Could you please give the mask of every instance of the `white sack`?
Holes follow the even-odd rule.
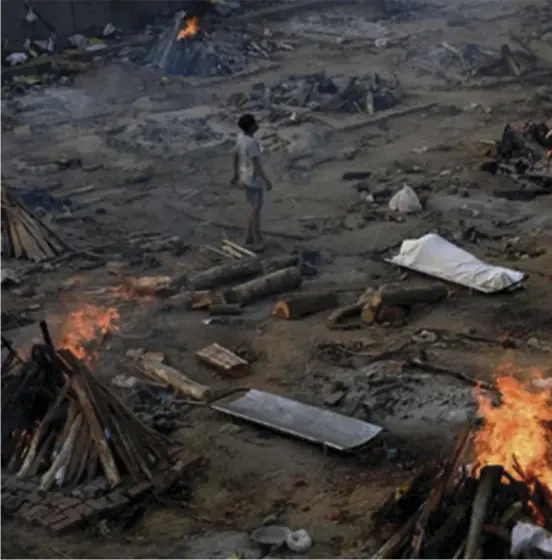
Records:
[[[397,211],[405,214],[418,212],[422,210],[422,206],[418,197],[414,190],[409,185],[404,185],[402,189],[395,194],[391,199],[389,203],[389,209],[393,211]]]
[[[467,252],[444,239],[436,234],[427,234],[418,239],[403,241],[398,255],[386,260],[391,263],[470,288],[485,293],[494,293],[505,289],[518,283],[524,279],[524,273],[497,266],[488,265]]]
[[[511,553],[514,557],[518,557],[525,552],[527,552],[533,548],[537,548],[546,554],[552,554],[552,535],[543,528],[529,523],[519,522],[512,528],[511,541]]]

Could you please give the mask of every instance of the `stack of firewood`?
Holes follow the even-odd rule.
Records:
[[[19,258],[31,260],[37,262],[52,258],[62,253],[67,249],[67,245],[49,228],[36,216],[10,193],[8,192],[7,187],[3,185],[1,193],[2,245],[2,254],[8,258]]]
[[[108,385],[101,383],[83,363],[69,349],[54,349],[46,323],[41,322],[45,343],[34,346],[27,360],[12,360],[9,371],[2,370],[2,466],[24,478],[41,476],[40,489],[47,490],[54,486],[71,486],[104,474],[111,488],[117,486],[125,474],[136,481],[151,479],[153,466],[168,459],[168,440],[142,423],[110,389]]]
[[[375,517],[374,534],[382,534],[387,526],[399,527],[372,557],[379,558],[510,558],[512,528],[519,522],[538,524],[548,530],[552,529],[552,492],[530,473],[525,473],[517,464],[515,473],[509,473],[500,465],[486,466],[478,473],[470,473],[463,463],[463,458],[471,440],[472,425],[461,434],[454,452],[444,465],[430,464],[423,468],[385,500]],[[537,552],[525,558],[539,557]]]

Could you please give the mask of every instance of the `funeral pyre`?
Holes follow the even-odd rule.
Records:
[[[453,453],[443,464],[427,464],[389,496],[376,515],[375,527],[380,534],[390,525],[400,527],[375,554],[373,558],[509,558],[516,557],[533,558],[550,557],[551,535],[546,532],[552,530],[552,386],[540,377],[535,377],[532,383],[524,384],[515,377],[503,375],[496,382],[500,402],[478,390],[479,421],[465,428],[460,435]],[[522,546],[519,535],[525,532],[534,538]],[[474,463],[466,463],[472,452]]]
[[[550,169],[550,163],[552,156],[552,130],[544,123],[528,122],[518,129],[509,124],[505,126],[501,139],[493,145],[486,153],[487,159],[481,163],[480,169],[491,173],[508,175],[517,185],[515,189],[508,188],[495,191],[494,195],[513,200],[530,200],[541,194],[549,194],[552,187],[552,173]]]
[[[156,465],[169,462],[168,449],[169,441],[140,421],[117,395],[90,370],[95,356],[84,345],[83,334],[66,329],[59,348],[55,347],[46,322],[40,324],[44,340],[42,344],[34,344],[27,359],[16,357],[12,348],[2,366],[2,467],[18,474],[18,478],[40,478],[40,490],[47,490],[55,486],[70,487],[103,475],[111,488],[118,486],[124,476],[133,481],[151,480]],[[103,334],[116,315],[108,313],[103,321],[93,326]],[[77,312],[68,322],[69,326],[81,318]]]
[[[234,94],[230,101],[242,110],[270,109],[272,106],[297,109],[303,108],[315,111],[328,112],[334,112],[365,113],[372,114],[377,111],[388,109],[398,104],[402,96],[398,79],[394,78],[384,78],[378,74],[369,74],[361,76],[328,76],[323,72],[304,75],[292,75],[281,81],[272,85],[261,83],[254,85],[248,95],[241,93]]]
[[[146,58],[146,63],[163,71],[167,74],[185,77],[203,77],[228,76],[246,70],[253,61],[268,60],[271,54],[280,50],[293,50],[293,46],[287,42],[261,37],[256,37],[240,29],[232,29],[218,25],[210,25],[196,16],[187,17],[185,13],[180,12],[175,16],[173,25],[164,31]]]

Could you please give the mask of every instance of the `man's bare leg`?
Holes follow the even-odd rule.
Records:
[[[251,209],[248,216],[248,221],[246,234],[245,245],[253,245],[255,242],[254,218],[254,211],[255,210]]]

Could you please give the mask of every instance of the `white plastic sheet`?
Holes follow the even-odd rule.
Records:
[[[386,260],[390,263],[429,275],[436,278],[461,285],[487,294],[499,292],[521,282],[526,277],[524,273],[498,266],[493,266],[485,263],[436,234],[426,234],[422,238],[403,241],[398,255]]]
[[[546,531],[541,527],[528,523],[518,522],[512,530],[511,541],[511,554],[515,557],[521,556],[524,552],[528,552],[533,548],[537,548],[545,554],[552,555],[552,535]]]

